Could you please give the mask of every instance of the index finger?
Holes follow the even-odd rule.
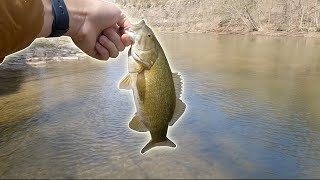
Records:
[[[124,28],[131,27],[133,26],[129,20],[126,16],[126,15],[122,13],[120,16],[120,17],[117,23],[120,28]]]

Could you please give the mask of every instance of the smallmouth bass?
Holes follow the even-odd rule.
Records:
[[[176,147],[176,144],[167,137],[168,126],[172,126],[181,116],[185,112],[186,106],[180,99],[182,90],[182,83],[181,76],[176,73],[172,73],[168,62],[164,52],[154,33],[146,24],[143,19],[141,22],[124,31],[131,37],[134,42],[131,47],[128,54],[128,69],[129,73],[122,79],[119,85],[119,88],[133,91],[134,100],[137,112],[130,122],[129,127],[134,130],[140,132],[145,132],[149,131],[151,135],[151,139],[140,152],[144,153],[154,147],[161,146]]]

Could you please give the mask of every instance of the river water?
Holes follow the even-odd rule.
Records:
[[[191,34],[158,34],[159,38],[164,48],[174,72],[180,72],[184,80],[183,100],[187,105],[186,112],[169,131],[168,135],[178,146],[174,149],[162,147],[153,149],[141,156],[140,151],[150,138],[148,133],[138,133],[128,129],[128,123],[135,113],[135,109],[131,92],[117,89],[118,83],[127,71],[126,53],[122,53],[119,58],[104,62],[91,59],[65,62],[53,62],[34,67],[28,67],[21,70],[0,71],[0,178],[320,178],[320,39],[229,35]]]

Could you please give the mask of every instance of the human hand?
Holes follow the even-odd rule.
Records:
[[[129,46],[132,42],[129,36],[120,31],[120,29],[132,26],[130,22],[116,5],[102,0],[64,0],[69,13],[69,31],[64,35],[70,36],[75,44],[83,51],[90,56],[102,60],[108,60],[110,57],[114,58],[118,56],[119,52],[124,50],[125,46]],[[42,29],[38,36],[39,37],[48,37],[51,32],[51,28],[53,20],[53,15],[51,3],[51,0],[42,0],[43,2],[45,14],[44,19],[44,24]]]
[[[70,18],[70,31],[65,35],[69,35],[77,46],[87,54],[95,58],[102,60],[106,60],[110,57],[114,58],[118,56],[120,52],[124,50],[126,46],[128,46],[132,43],[130,37],[126,34],[120,31],[120,28],[124,28],[132,26],[130,22],[116,5],[112,3],[107,2],[100,0],[65,0],[66,5],[68,9]]]

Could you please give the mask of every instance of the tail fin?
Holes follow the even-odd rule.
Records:
[[[159,142],[155,142],[151,139],[145,146],[141,151],[142,155],[143,154],[147,151],[157,146],[163,146],[174,147],[172,148],[176,147],[176,144],[169,139],[167,137],[166,140]]]

